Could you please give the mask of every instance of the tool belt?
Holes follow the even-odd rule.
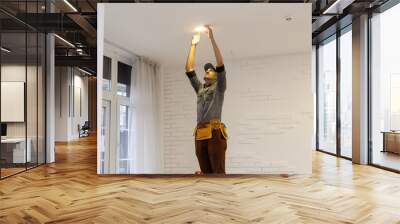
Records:
[[[194,135],[196,140],[202,140],[211,139],[212,137],[212,131],[215,130],[220,130],[224,138],[227,139],[228,137],[227,133],[227,129],[224,123],[223,123],[218,119],[214,119],[209,122],[199,123],[194,129],[193,135]]]

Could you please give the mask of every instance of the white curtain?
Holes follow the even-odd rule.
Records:
[[[158,100],[158,78],[160,69],[158,65],[143,57],[138,57],[137,64],[137,69],[135,73],[133,86],[134,94],[132,98],[135,111],[131,110],[131,120],[130,136],[131,146],[133,146],[133,166],[130,173],[157,173],[161,172],[161,164],[160,137],[159,105]]]

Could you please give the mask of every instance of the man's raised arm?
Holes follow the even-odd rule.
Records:
[[[191,43],[191,45],[187,59],[185,70],[186,70],[186,74],[188,77],[192,86],[197,94],[198,90],[199,91],[201,84],[201,83],[198,79],[196,74],[194,70],[194,66],[195,54],[196,47],[200,39],[200,33],[196,33],[195,35],[194,33]]]
[[[186,68],[186,72],[190,72],[193,71],[194,67],[195,53],[196,47],[200,39],[200,33],[196,33],[195,35],[194,33],[191,43],[191,45],[187,59],[186,65],[185,70]]]
[[[213,35],[213,31],[210,25],[206,25],[206,27],[208,30],[208,35],[211,41],[213,48],[216,60],[216,66],[219,67],[223,66],[224,65],[222,56],[220,51],[217,45]]]
[[[219,91],[224,92],[226,89],[226,75],[225,68],[222,56],[220,51],[218,47],[214,38],[213,31],[210,25],[206,25],[206,27],[208,30],[208,34],[209,38],[211,41],[213,48],[216,60],[216,64],[217,80],[218,80],[217,85]]]

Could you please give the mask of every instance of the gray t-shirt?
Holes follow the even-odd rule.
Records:
[[[195,72],[196,71],[186,72],[186,73],[197,95],[197,123],[208,122],[213,119],[217,119],[221,120],[221,115],[224,98],[224,93],[226,89],[226,74],[225,70],[224,65],[220,66],[221,67],[216,67],[217,77],[217,81],[210,85],[211,86],[206,86],[200,82]]]

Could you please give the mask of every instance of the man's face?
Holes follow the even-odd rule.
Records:
[[[217,78],[217,73],[211,68],[210,68],[206,70],[204,78],[206,84],[211,84],[213,81],[214,80]]]

